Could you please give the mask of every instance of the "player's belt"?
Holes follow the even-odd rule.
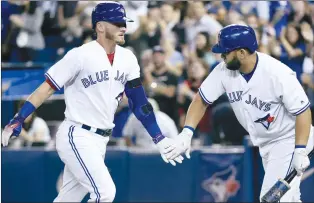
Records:
[[[110,136],[112,133],[112,129],[107,129],[105,130],[97,128],[93,128],[90,126],[83,124],[82,123],[82,128],[86,130],[91,131],[105,137],[108,136]],[[95,130],[92,130],[93,129]]]

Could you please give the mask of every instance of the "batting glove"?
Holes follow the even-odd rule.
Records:
[[[303,172],[307,169],[310,164],[310,161],[307,155],[306,149],[305,146],[296,146],[295,150],[294,151],[292,162],[292,165],[297,172],[298,177],[299,176],[302,175]]]
[[[157,149],[158,148],[162,158],[166,163],[170,163],[169,162],[174,166],[176,166],[176,162],[178,163],[182,163],[183,159],[184,159],[180,154],[174,158],[172,159],[168,159],[167,156],[169,157],[170,156],[174,153],[177,153],[174,151],[178,151],[177,148],[180,147],[178,142],[172,139],[165,137],[162,135],[158,135],[157,137],[153,139],[154,143],[157,145]]]
[[[175,139],[176,142],[177,140],[177,147],[165,155],[168,160],[172,160],[175,159],[183,153],[185,153],[186,157],[189,159],[190,159],[191,143],[193,132],[194,129],[190,127],[186,126],[180,134]]]
[[[20,121],[19,117],[16,117],[11,120],[8,125],[6,125],[3,131],[2,136],[2,143],[4,147],[8,145],[9,141],[9,139],[13,136],[18,137],[20,135],[22,128],[22,123],[24,123]]]
[[[181,133],[179,134],[178,138],[179,140],[180,138],[183,143],[183,147],[185,154],[188,159],[190,159],[191,143],[192,137],[194,132],[193,131],[194,129],[190,127],[184,127]]]

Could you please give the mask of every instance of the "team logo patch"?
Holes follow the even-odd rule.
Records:
[[[255,121],[253,122],[257,123],[261,123],[268,131],[270,124],[274,121],[275,117],[274,116],[270,116],[270,114],[267,114],[265,117],[258,119]]]

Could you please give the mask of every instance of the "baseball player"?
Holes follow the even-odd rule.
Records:
[[[215,53],[220,53],[224,61],[219,64],[209,75],[202,84],[197,94],[190,105],[187,115],[184,128],[179,137],[187,147],[185,152],[188,159],[189,157],[191,141],[194,130],[202,117],[208,105],[212,104],[218,97],[225,93],[227,94],[231,105],[237,118],[243,127],[247,130],[254,145],[259,147],[265,173],[262,188],[260,193],[261,197],[268,191],[279,178],[284,178],[294,167],[299,175],[293,182],[291,190],[284,195],[281,200],[284,202],[296,202],[300,201],[300,191],[299,187],[302,172],[309,166],[309,160],[307,154],[313,147],[313,130],[311,124],[311,113],[309,107],[310,103],[302,87],[298,81],[294,72],[288,67],[279,61],[265,54],[256,51],[258,46],[254,31],[251,27],[240,25],[229,25],[221,30],[219,34],[219,42],[211,49]]]
[[[131,51],[120,46],[124,43],[124,34],[126,30],[126,22],[132,20],[126,17],[125,10],[121,4],[116,2],[104,2],[97,5],[92,13],[92,24],[97,36],[96,40],[71,50],[58,62],[49,69],[45,75],[47,80],[32,93],[21,109],[5,128],[2,137],[2,144],[6,147],[11,136],[19,136],[24,120],[50,96],[56,91],[64,87],[65,103],[66,103],[65,118],[56,135],[56,149],[61,159],[65,165],[63,179],[63,185],[54,202],[80,202],[89,191],[90,195],[90,202],[112,202],[115,196],[116,188],[104,162],[106,147],[111,133],[114,126],[113,122],[114,114],[124,92],[128,96],[129,105],[135,115],[142,123],[152,138],[165,162],[169,162],[174,165],[183,161],[182,156],[170,161],[165,158],[179,149],[178,142],[163,136],[157,124],[152,108],[147,99],[140,80],[140,69],[136,57]]]

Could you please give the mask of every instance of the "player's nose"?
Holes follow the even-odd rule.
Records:
[[[120,32],[122,32],[124,34],[126,31],[126,27],[120,27]]]

